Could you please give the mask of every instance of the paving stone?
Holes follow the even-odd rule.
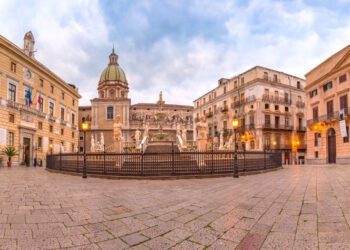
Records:
[[[139,233],[136,233],[132,234],[121,237],[121,239],[129,245],[132,246],[139,244],[142,242],[143,242],[149,239],[150,238],[148,238],[143,235]]]
[[[175,245],[176,243],[170,240],[160,236],[152,239],[143,244],[144,245],[152,249],[168,249]]]
[[[98,243],[98,246],[102,249],[110,250],[115,249],[124,249],[128,248],[128,245],[123,242],[119,239],[112,239],[114,240],[109,240],[101,242]]]
[[[164,237],[173,241],[177,243],[182,241],[191,236],[192,234],[193,233],[185,229],[177,228],[164,235]]]
[[[192,235],[193,236],[189,239],[192,241],[198,243],[202,245],[208,246],[210,245],[218,239],[220,234],[217,232],[211,229],[207,228],[204,228]]]

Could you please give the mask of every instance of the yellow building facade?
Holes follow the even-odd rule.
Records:
[[[33,165],[35,161],[39,165],[45,164],[45,157],[47,153],[70,152],[77,150],[79,133],[77,124],[78,120],[78,101],[80,97],[78,90],[74,85],[67,83],[54,73],[34,58],[35,48],[34,49],[35,42],[32,32],[25,33],[23,48],[17,46],[2,36],[0,36],[0,149],[9,146],[14,146],[19,154],[13,159],[15,164],[20,164]],[[1,159],[6,160],[3,154]]]
[[[326,60],[306,74],[307,108],[307,122],[308,126],[307,135],[307,162],[311,164],[324,164],[329,163],[350,164],[350,158],[349,127],[350,126],[348,97],[350,89],[349,72],[350,74],[350,46],[347,46]]]

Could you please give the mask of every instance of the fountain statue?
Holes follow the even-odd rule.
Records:
[[[219,148],[221,151],[224,147],[224,135],[223,137],[224,132],[223,129],[220,133],[220,141]]]
[[[140,142],[141,132],[138,128],[135,132],[135,138],[136,148],[139,148],[140,146]]]
[[[120,117],[118,114],[115,119],[115,121],[113,127],[114,144],[115,152],[117,153],[121,153],[122,151],[122,125],[120,121]]]
[[[182,139],[183,147],[186,147],[187,143],[187,131],[185,126],[182,130]]]
[[[196,131],[198,131],[197,143],[197,147],[199,151],[206,151],[207,141],[207,125],[205,116],[203,115],[200,120],[200,121],[196,123]]]

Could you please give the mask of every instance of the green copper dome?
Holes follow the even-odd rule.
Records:
[[[117,59],[118,61],[118,56],[119,55],[115,54],[114,49],[113,50],[109,57],[110,60],[109,64],[103,71],[100,78],[99,84],[102,84],[103,82],[110,81],[116,81],[121,83],[122,84],[128,84],[125,74],[121,67],[119,65]]]

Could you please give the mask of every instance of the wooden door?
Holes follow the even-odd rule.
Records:
[[[333,164],[331,163],[336,163],[336,139],[335,130],[332,128],[331,127],[328,131],[327,136],[328,136],[327,138],[328,156],[328,163]]]

